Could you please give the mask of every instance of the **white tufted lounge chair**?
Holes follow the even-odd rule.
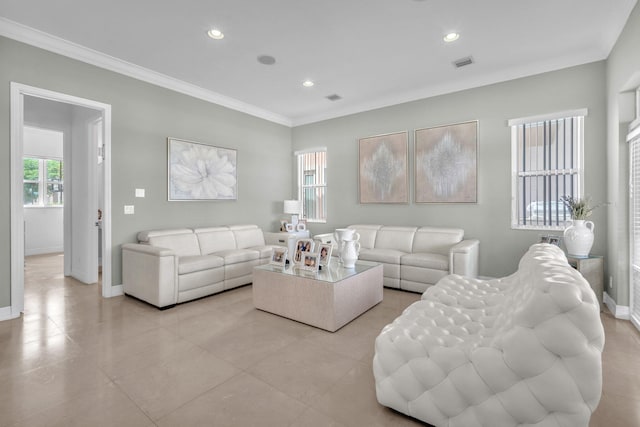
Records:
[[[561,427],[586,427],[601,397],[602,379],[601,353],[604,345],[604,335],[597,298],[585,279],[569,265],[563,252],[554,245],[536,244],[522,257],[517,273],[504,278],[485,281],[449,275],[423,293],[422,300],[411,305],[393,323],[386,326],[376,340],[373,366],[378,401],[385,406],[439,427],[505,427],[510,426]]]

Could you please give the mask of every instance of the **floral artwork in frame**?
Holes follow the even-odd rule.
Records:
[[[478,120],[462,123],[416,130],[415,135],[414,157],[415,165],[415,203],[477,203],[477,156]]]
[[[359,140],[359,202],[363,204],[370,203],[408,203],[408,132],[402,132],[363,138]]]
[[[172,138],[168,138],[168,200],[173,201],[218,200],[237,200],[237,150],[224,148]]]

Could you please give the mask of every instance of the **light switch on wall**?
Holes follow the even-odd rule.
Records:
[[[137,188],[135,190],[135,197],[142,198],[146,197],[145,196],[145,189]]]
[[[134,214],[134,205],[125,205],[124,208],[124,214],[128,215],[130,214]]]

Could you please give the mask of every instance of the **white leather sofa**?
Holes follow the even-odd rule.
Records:
[[[422,292],[446,275],[453,273],[470,277],[477,277],[478,271],[479,241],[474,239],[464,240],[464,230],[456,228],[391,226],[364,224],[347,226],[359,233],[361,246],[359,259],[383,264],[384,286],[416,292]],[[333,234],[315,235],[315,239],[328,243],[334,241]]]
[[[424,293],[421,300],[411,305],[391,324],[386,326],[376,340],[373,366],[378,401],[384,405],[438,427],[499,426],[586,427],[601,397],[602,381],[601,353],[604,345],[604,334],[596,295],[578,271],[570,267],[563,252],[554,245],[536,243],[521,259],[517,272],[505,278],[484,281],[453,275],[444,278]]]
[[[160,308],[168,308],[177,304],[216,293],[252,282],[253,266],[268,263],[273,246],[265,244],[263,231],[256,225],[237,225],[191,229],[187,228],[181,229],[155,230],[139,232],[137,236],[139,243],[122,244],[122,267],[124,293],[145,301]]]

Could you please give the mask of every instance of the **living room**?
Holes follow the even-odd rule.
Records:
[[[596,202],[607,202],[608,206],[596,210],[591,218],[597,226],[592,253],[604,256],[608,307],[615,316],[628,318],[630,302],[629,273],[628,155],[625,141],[629,123],[635,118],[628,101],[639,85],[640,59],[636,52],[640,39],[640,9],[636,4],[609,54],[601,59],[540,73],[532,69],[527,76],[464,89],[306,124],[290,126],[222,106],[52,52],[25,40],[16,40],[4,21],[0,47],[3,59],[0,65],[2,150],[5,178],[0,194],[6,200],[11,200],[10,183],[11,136],[10,85],[14,82],[110,104],[112,111],[111,146],[111,212],[106,212],[111,222],[111,283],[115,288],[122,283],[121,245],[135,241],[140,230],[238,224],[256,224],[266,231],[276,231],[283,215],[282,203],[296,194],[294,151],[326,146],[328,222],[308,224],[312,234],[332,232],[335,228],[364,221],[377,224],[422,225],[464,228],[465,236],[481,241],[479,276],[502,277],[512,273],[529,246],[539,240],[540,231],[511,229],[511,138],[510,119],[584,108],[588,110],[584,131],[584,192]],[[415,129],[472,121],[479,121],[477,204],[409,204],[371,205],[358,203],[358,138],[407,130],[411,138]],[[238,199],[232,202],[190,203],[167,201],[167,137],[175,137],[238,150]],[[2,244],[0,248],[0,310],[11,306],[11,206],[6,202],[0,209]],[[135,215],[124,215],[124,205],[135,205]],[[145,198],[135,198],[135,188],[145,188]],[[3,310],[4,319],[11,310]]]

